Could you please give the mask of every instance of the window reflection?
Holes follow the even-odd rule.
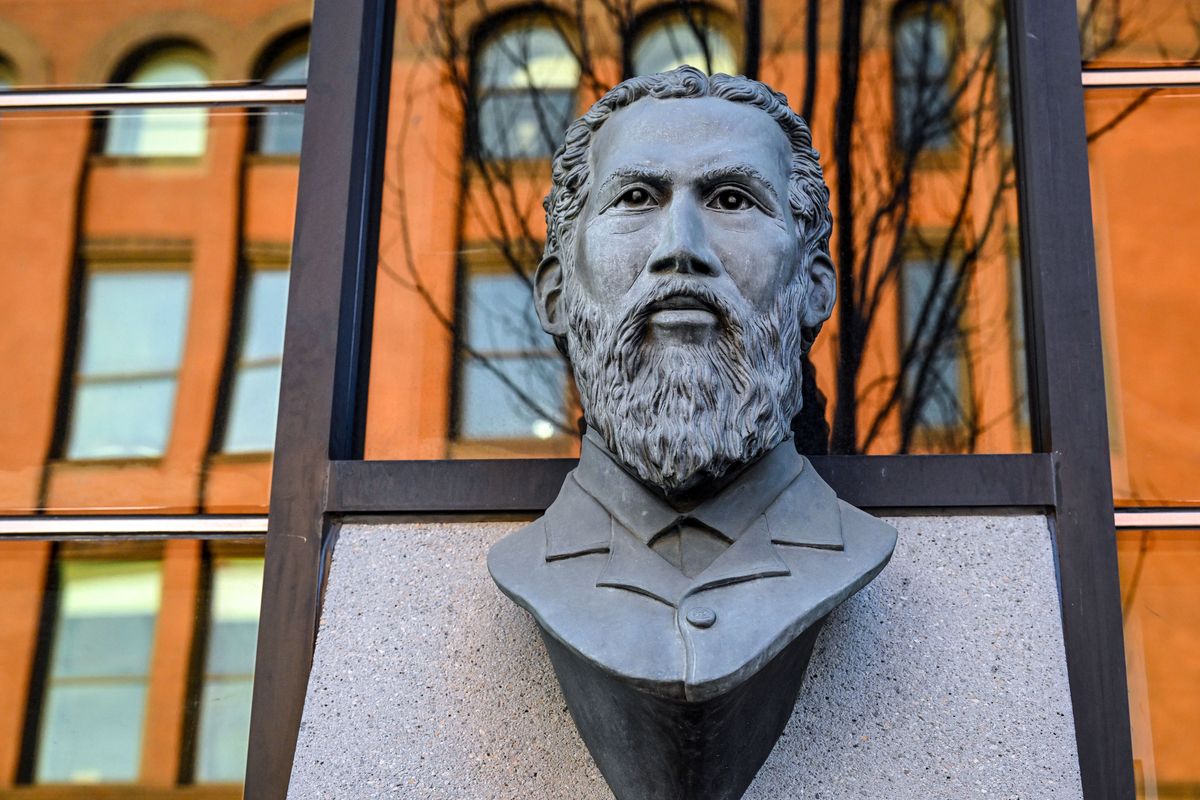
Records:
[[[902,360],[909,362],[904,370],[908,404],[902,423],[903,434],[908,440],[923,436],[929,446],[938,448],[937,437],[953,436],[964,417],[962,398],[964,386],[964,368],[959,331],[961,307],[957,273],[949,262],[920,259],[906,261],[901,275],[902,293]]]
[[[138,779],[155,627],[162,594],[162,569],[157,561],[127,561],[69,558],[57,563],[58,592],[53,637],[37,751],[36,781],[42,783],[134,782]]]
[[[894,112],[897,144],[903,150],[942,149],[950,145],[953,132],[951,83],[951,59],[948,17],[949,6],[940,0],[917,0],[897,6],[894,36]]]
[[[1118,531],[1118,552],[1122,593],[1126,657],[1135,768],[1139,797],[1156,798],[1193,797],[1200,784],[1200,738],[1194,734],[1200,723],[1200,531]]]
[[[258,621],[262,585],[263,559],[254,557],[217,556],[212,564],[205,663],[199,698],[199,726],[197,731],[195,777],[196,782],[241,782],[245,772]]]
[[[256,152],[266,155],[296,155],[300,154],[303,123],[303,109],[298,107],[277,109],[259,119]],[[308,35],[306,33],[290,42],[286,42],[270,60],[263,72],[262,82],[267,85],[295,85],[302,86],[306,83],[308,68]]]
[[[77,370],[66,456],[73,459],[148,458],[163,454],[170,434],[176,387],[188,314],[190,275],[185,270],[129,269],[89,269],[83,294],[82,346]]]
[[[469,13],[456,6],[437,38],[412,35],[401,45],[416,64],[456,64],[477,45],[474,70],[441,70],[442,84],[415,82],[391,108],[391,130],[405,133],[388,151],[383,203],[365,450],[369,458],[477,457],[485,440],[494,456],[558,455],[530,438],[503,438],[531,424],[521,407],[544,406],[559,397],[560,356],[538,349],[525,362],[487,367],[462,350],[477,328],[481,295],[502,306],[521,293],[471,278],[475,253],[494,253],[516,288],[532,278],[546,237],[541,204],[549,185],[550,155],[563,130],[554,113],[496,113],[487,100],[547,106],[578,84],[577,113],[626,73],[647,73],[687,62],[712,71],[741,72],[740,55],[758,53],[757,74],[808,110],[840,227],[833,258],[842,277],[837,310],[808,358],[816,384],[795,428],[815,431],[811,452],[1013,452],[1029,448],[1023,331],[1012,321],[1024,312],[1009,272],[1017,236],[1016,180],[1009,125],[1004,4],[998,0],[876,2],[863,5],[862,51],[849,54],[829,33],[843,6],[822,4],[821,24],[810,41],[805,5],[764,14],[761,29],[750,29],[738,9],[725,4],[677,3],[634,16],[619,4],[582,4],[552,16],[514,19],[487,2]],[[928,314],[947,308],[958,323],[921,325],[913,316],[928,305]],[[914,240],[952,241],[955,247],[912,254]],[[954,303],[922,303],[925,296],[940,298],[948,286],[955,286]],[[845,111],[850,75],[858,75],[852,114]],[[577,411],[568,401],[562,431],[574,431]],[[809,60],[817,75],[806,85]]]
[[[633,53],[634,74],[643,75],[667,71],[686,64],[693,66],[709,74],[736,74],[740,72],[733,48],[727,36],[712,24],[712,12],[702,6],[663,16],[645,27],[636,40]]]
[[[286,269],[257,268],[250,271],[228,410],[227,426],[222,450],[228,453],[246,453],[269,452],[273,449],[282,361],[284,330],[289,273]]]
[[[0,540],[0,667],[0,730],[11,732],[0,748],[13,772],[0,773],[0,794],[85,797],[197,796],[219,800],[237,800],[244,772],[263,565],[262,541],[203,541],[178,539],[162,542],[113,540],[59,543]],[[87,789],[100,784],[123,784],[122,788]]]
[[[478,55],[477,72],[478,146],[483,157],[495,159],[520,159],[547,156],[555,149],[575,111],[575,93],[580,74],[579,64],[563,36],[549,20],[529,18],[510,25],[483,46]]]
[[[165,108],[114,111],[107,117],[103,153],[112,156],[158,157],[192,157],[204,154],[207,145],[208,125],[208,110],[201,108]],[[203,86],[209,82],[203,55],[193,47],[174,46],[151,53],[129,73],[128,84],[135,88]]]

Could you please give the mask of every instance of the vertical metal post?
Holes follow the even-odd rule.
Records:
[[[1107,418],[1095,266],[1077,12],[1074,0],[1009,0],[1009,22],[1026,300],[1035,447],[1058,455],[1058,502],[1052,522],[1056,541],[1066,653],[1084,794],[1087,800],[1126,800],[1134,796],[1132,760],[1107,430]]]
[[[394,10],[390,0],[316,0],[315,5],[282,377],[245,790],[249,800],[282,800],[286,797],[311,663],[318,615],[322,551],[327,537],[326,490],[330,460],[361,456],[356,414],[370,317],[372,274],[376,265],[378,213],[386,123]]]

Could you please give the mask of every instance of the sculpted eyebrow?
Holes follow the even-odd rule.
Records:
[[[641,181],[652,185],[659,186],[666,182],[668,176],[660,170],[638,167],[624,167],[616,170],[603,180],[599,188],[599,193],[604,196],[617,184],[633,181]]]
[[[718,183],[723,180],[735,177],[748,178],[757,182],[767,189],[775,190],[774,184],[759,170],[747,164],[737,164],[713,168],[702,174],[702,181],[706,184]]]

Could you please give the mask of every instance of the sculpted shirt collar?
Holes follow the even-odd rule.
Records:
[[[744,469],[725,489],[686,513],[678,511],[622,468],[592,431],[583,441],[579,465],[566,480],[562,492],[545,516],[547,562],[585,554],[610,552],[609,560],[596,585],[623,588],[646,594],[675,606],[686,595],[709,588],[758,578],[789,575],[790,571],[772,545],[842,549],[840,509],[835,495],[787,439]],[[671,525],[691,519],[729,538],[734,543],[700,574],[691,579],[647,547],[652,539]]]

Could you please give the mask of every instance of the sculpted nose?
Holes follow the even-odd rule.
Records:
[[[669,206],[660,239],[648,262],[650,273],[663,273],[672,272],[691,275],[714,276],[720,273],[721,269],[719,260],[710,245],[700,208],[689,198],[680,197],[673,200]]]

